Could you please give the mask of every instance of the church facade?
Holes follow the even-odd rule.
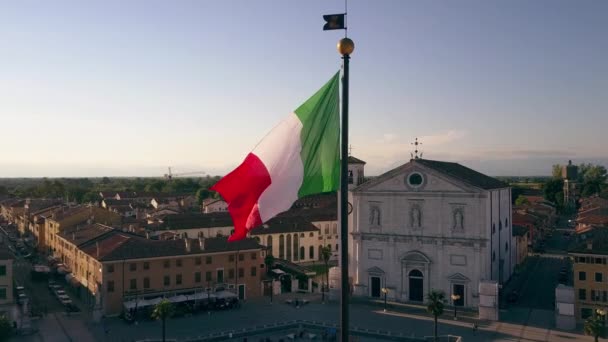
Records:
[[[383,297],[383,288],[388,292],[388,297],[400,301],[424,302],[428,292],[433,289],[443,290],[448,300],[453,293],[461,298],[453,303],[458,306],[477,307],[479,303],[479,281],[492,280],[502,283],[508,280],[515,266],[516,249],[511,244],[511,190],[508,185],[459,164],[414,158],[409,162],[369,181],[354,186],[349,193],[349,201],[352,205],[352,212],[349,216],[349,271],[354,294],[360,296]]]

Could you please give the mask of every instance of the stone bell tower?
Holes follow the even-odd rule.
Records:
[[[351,190],[364,182],[364,167],[366,163],[363,161],[350,155],[348,157],[348,189]]]

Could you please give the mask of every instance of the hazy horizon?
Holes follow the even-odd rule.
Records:
[[[0,30],[2,34],[0,74],[0,132],[5,147],[0,154],[0,177],[27,177],[162,176],[170,165],[175,172],[205,171],[209,174],[224,174],[234,168],[266,133],[324,84],[341,66],[335,46],[343,31],[322,32],[322,15],[343,12],[343,0],[314,0],[303,2],[256,1],[88,1],[62,0],[46,2],[24,0],[0,3]],[[349,35],[357,45],[351,59],[350,138],[354,156],[367,161],[367,175],[377,175],[409,160],[414,138],[420,138],[425,158],[459,162],[486,174],[498,176],[550,175],[552,163],[585,162],[608,164],[608,152],[604,143],[608,89],[608,1],[575,2],[562,0],[491,2],[479,0],[410,2],[393,0],[378,2],[350,0],[348,12]]]

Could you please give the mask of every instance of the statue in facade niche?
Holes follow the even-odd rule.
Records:
[[[370,219],[370,225],[375,225],[380,226],[380,211],[377,207],[373,207],[371,208]]]
[[[411,210],[411,227],[416,228],[422,227],[421,226],[421,214],[420,209],[416,206],[414,206]]]
[[[454,212],[454,223],[453,228],[456,229],[463,229],[463,216],[462,209],[456,209]]]

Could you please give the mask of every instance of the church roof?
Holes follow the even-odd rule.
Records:
[[[413,162],[421,164],[442,173],[465,182],[473,186],[488,190],[508,187],[507,184],[494,178],[488,176],[457,163],[437,161],[424,159],[414,159]]]
[[[365,164],[367,163],[357,158],[352,156],[348,156],[348,164]]]
[[[487,190],[510,187],[508,184],[464,166],[457,163],[431,160],[417,158],[419,159],[411,159],[409,163],[404,164],[381,175],[370,181],[364,183],[356,189],[361,189],[366,188],[380,183],[384,181],[389,177],[395,176],[410,164],[417,164],[431,169],[440,173],[472,186],[475,187]]]

